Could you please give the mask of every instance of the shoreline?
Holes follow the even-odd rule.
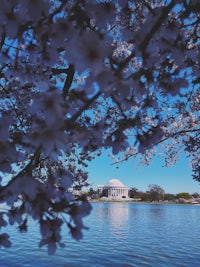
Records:
[[[118,203],[135,204],[142,204],[159,205],[185,205],[200,206],[200,202],[199,204],[195,204],[188,202],[183,203],[175,202],[158,202],[154,201],[152,202],[140,201],[124,200],[125,201],[117,200],[90,200],[92,199],[88,200],[89,202],[94,203]]]

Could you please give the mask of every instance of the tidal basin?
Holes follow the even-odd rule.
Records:
[[[161,204],[157,205],[149,204],[117,203],[98,203],[92,203],[93,209],[91,215],[85,218],[84,223],[90,229],[84,231],[84,239],[78,242],[72,239],[68,233],[67,228],[63,229],[63,240],[66,244],[65,248],[59,248],[54,256],[48,256],[46,247],[38,248],[40,238],[38,226],[32,221],[26,233],[19,234],[16,227],[8,227],[8,233],[12,236],[11,240],[14,245],[9,249],[0,248],[0,267],[65,267],[104,267],[129,267],[133,266],[156,267],[199,267],[200,261],[200,206],[168,204]]]

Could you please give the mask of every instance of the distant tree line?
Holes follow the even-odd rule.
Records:
[[[192,194],[191,194],[187,192],[181,192],[177,194],[167,193],[165,193],[165,190],[161,187],[160,186],[155,184],[152,184],[148,186],[148,190],[144,192],[139,190],[135,187],[131,187],[129,190],[129,197],[133,199],[136,199],[142,201],[148,202],[157,201],[157,202],[162,201],[174,201],[178,199],[183,199],[188,200],[194,198],[200,198],[200,194],[196,192]],[[91,187],[90,188],[87,193],[86,191],[85,194],[89,197],[93,199],[97,199],[103,196],[107,197],[106,196],[106,194],[104,191],[100,193],[96,190]]]

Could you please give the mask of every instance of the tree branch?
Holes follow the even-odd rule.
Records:
[[[70,64],[68,70],[67,75],[64,86],[63,87],[63,95],[64,99],[66,98],[69,92],[69,90],[73,81],[73,79],[75,71],[74,66]]]
[[[54,75],[62,74],[63,73],[67,75],[63,88],[63,97],[66,98],[69,93],[69,90],[73,81],[75,70],[73,65],[71,63],[68,68],[64,68],[60,69],[61,68],[52,68],[51,70]]]
[[[144,55],[145,54],[145,50],[150,41],[155,33],[162,25],[162,24],[170,11],[174,6],[177,3],[175,2],[177,1],[173,0],[172,1],[168,6],[164,7],[161,15],[159,18],[152,27],[151,29],[139,46],[139,47]],[[133,50],[129,56],[123,61],[118,64],[121,69],[123,69],[130,61],[135,55],[135,51]],[[144,1],[144,4],[148,5],[149,4]],[[135,76],[137,77],[137,74],[141,71],[138,71]],[[153,10],[149,11],[152,12],[152,11]]]
[[[76,119],[83,113],[83,111],[87,110],[94,101],[100,96],[102,92],[100,91],[98,91],[94,96],[85,103],[86,104],[82,106],[77,113],[76,113],[68,120],[67,121],[67,125],[69,124],[73,124]]]
[[[0,48],[1,50],[5,42],[5,39],[6,35],[4,31],[1,36]]]
[[[170,136],[165,138],[161,140],[157,143],[156,142],[155,146],[171,138],[172,138],[177,135],[186,133],[191,132],[200,132],[200,127],[199,129],[187,130],[183,130],[175,133],[171,135]],[[127,156],[123,159],[122,159],[117,162],[112,163],[111,165],[113,165],[127,161],[128,159],[134,156],[136,156],[140,153],[136,152],[138,153],[134,153]]]
[[[2,200],[2,196],[3,192],[13,184],[13,182],[17,180],[18,178],[19,180],[21,176],[26,174],[30,174],[31,170],[38,165],[40,156],[41,154],[41,146],[39,146],[32,157],[29,162],[18,174],[11,178],[11,180],[4,186],[0,187],[0,201]]]
[[[189,130],[182,130],[172,134],[165,138],[159,141],[156,145],[165,141],[178,135],[181,135],[187,133],[200,132],[200,127],[199,129],[195,129],[191,130],[187,129]]]
[[[151,29],[142,42],[139,46],[139,47],[144,54],[146,48],[153,36],[156,32],[161,26],[170,11],[174,6],[176,3],[176,1],[174,0],[172,0],[170,4],[167,6],[163,8],[162,13],[159,18],[155,23]]]
[[[62,11],[63,8],[67,1],[65,0],[66,1],[61,1],[63,2],[59,5],[61,6],[58,6],[58,8],[54,10],[54,11],[51,15],[50,13],[49,19],[51,23],[53,21],[53,17]]]

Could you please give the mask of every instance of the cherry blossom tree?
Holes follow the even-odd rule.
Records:
[[[31,218],[39,222],[41,235],[40,246],[47,245],[49,254],[55,253],[57,246],[63,247],[61,232],[61,227],[67,227],[74,239],[80,240],[86,227],[82,219],[90,213],[92,207],[85,198],[80,196],[79,202],[74,199],[72,189],[87,185],[87,167],[90,161],[101,154],[102,149],[109,149],[118,162],[134,157],[142,157],[143,162],[149,164],[157,148],[162,149],[167,165],[175,163],[180,153],[185,152],[191,161],[194,179],[200,180],[199,143],[200,129],[199,125],[200,117],[199,111],[200,97],[199,83],[200,5],[198,0],[147,0],[136,1],[120,0],[116,1],[102,0],[2,0],[0,12],[0,51],[1,55],[0,70],[0,154],[1,172],[0,201],[7,204],[7,209],[0,211],[0,223],[1,229],[0,246],[11,247],[9,236],[3,229],[9,224],[19,224],[19,231],[27,231],[28,223]]]

